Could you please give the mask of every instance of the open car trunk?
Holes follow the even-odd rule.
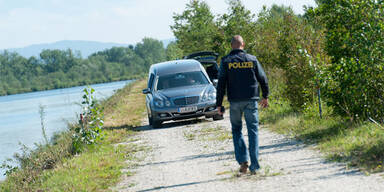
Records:
[[[194,59],[198,61],[202,64],[206,71],[209,77],[212,82],[216,79],[218,79],[218,74],[219,70],[218,66],[217,61],[219,54],[214,52],[206,51],[202,51],[204,52],[197,52],[184,57],[184,59]]]

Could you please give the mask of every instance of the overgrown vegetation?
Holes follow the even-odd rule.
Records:
[[[174,24],[171,28],[177,38],[176,45],[185,55],[198,50],[209,50],[218,52],[222,57],[230,51],[230,40],[232,36],[238,34],[243,36],[246,44],[245,48],[248,53],[256,55],[266,70],[270,81],[271,93],[270,100],[271,108],[262,112],[262,120],[269,124],[272,129],[281,133],[288,134],[305,141],[319,144],[319,148],[326,153],[332,159],[341,160],[371,171],[382,171],[384,134],[383,126],[384,111],[382,107],[384,103],[384,60],[384,1],[328,0],[316,1],[318,6],[306,8],[304,15],[296,15],[289,7],[273,5],[270,9],[265,7],[257,16],[251,12],[238,0],[228,0],[228,13],[217,15],[211,12],[207,3],[201,0],[194,0],[189,2],[183,12],[174,16]],[[319,104],[323,106],[323,118],[319,118]],[[320,103],[318,97],[318,93],[322,94]]]
[[[131,128],[140,125],[142,117],[142,112],[145,108],[144,96],[138,97],[138,93],[145,87],[145,80],[139,80],[118,91],[116,94],[100,105],[94,103],[91,94],[91,89],[87,90],[89,94],[85,94],[86,98],[83,104],[89,107],[83,114],[84,118],[79,124],[73,125],[69,131],[58,134],[53,137],[49,143],[42,144],[38,144],[34,150],[24,148],[23,153],[16,156],[16,160],[20,163],[20,167],[10,171],[5,181],[0,184],[0,191],[106,191],[111,190],[110,187],[117,183],[122,174],[121,168],[128,166],[133,166],[125,164],[127,160],[135,160],[135,153],[139,151],[147,150],[145,146],[141,146],[129,142],[122,145],[115,144],[127,141],[128,137],[136,134]],[[83,128],[88,129],[94,126],[99,126],[100,120],[89,116],[92,115],[99,118],[99,113],[91,110],[97,110],[95,106],[102,107],[106,113],[103,131],[103,139],[94,139],[95,133],[83,135],[81,134],[76,137],[72,136],[77,133],[74,129],[81,127],[84,122]],[[88,138],[81,139],[80,151],[76,149],[73,143],[76,138],[81,138],[83,136]],[[124,116],[113,116],[116,114],[127,114],[138,110],[139,112]]]
[[[307,8],[304,16],[297,15],[288,7],[274,5],[270,9],[264,8],[257,16],[252,13],[238,0],[228,0],[228,13],[214,16],[209,7],[204,1],[194,0],[186,5],[186,9],[181,13],[174,16],[174,23],[171,27],[177,39],[176,44],[185,55],[200,50],[211,50],[217,52],[222,56],[230,51],[230,40],[233,35],[240,34],[245,39],[247,52],[256,55],[268,72],[271,79],[278,78],[285,88],[280,94],[289,99],[291,105],[297,111],[302,111],[312,104],[317,101],[317,89],[325,90],[324,99],[327,103],[334,108],[334,112],[351,119],[366,120],[371,117],[381,121],[383,111],[380,107],[384,101],[382,95],[384,87],[382,82],[384,73],[384,51],[383,40],[384,34],[383,1],[358,1],[352,0],[318,1],[318,8]]]
[[[144,38],[140,43],[126,47],[116,47],[95,53],[86,58],[81,58],[80,54],[74,52],[70,50],[63,51],[59,50],[45,50],[40,53],[40,57],[35,57],[25,58],[15,53],[5,52],[0,54],[0,95],[7,95],[26,92],[62,88],[83,85],[139,78],[146,74],[151,64],[166,60],[166,52],[161,41],[150,38]]]
[[[354,0],[326,0],[320,2],[318,8],[308,10],[309,19],[316,18],[320,20],[321,26],[325,29],[326,41],[325,49],[327,53],[332,59],[331,63],[325,70],[324,85],[328,104],[334,107],[335,111],[339,114],[348,116],[352,120],[365,120],[369,118],[373,118],[384,123],[384,98],[383,96],[384,90],[384,19],[383,15],[384,9],[384,0],[372,0],[360,1]]]

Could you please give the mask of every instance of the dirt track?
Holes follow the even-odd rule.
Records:
[[[378,175],[367,176],[356,170],[351,169],[347,170],[343,164],[325,162],[318,152],[298,142],[270,132],[264,126],[259,130],[261,167],[261,173],[255,176],[247,175],[240,177],[236,176],[238,166],[234,159],[233,146],[231,139],[229,117],[224,120],[215,122],[203,120],[172,123],[166,123],[162,129],[151,129],[148,125],[138,128],[143,131],[137,136],[142,145],[150,146],[152,150],[140,155],[147,157],[138,162],[134,176],[126,177],[115,187],[119,191],[136,191],[140,192],[153,191],[200,191],[219,191],[223,192],[258,191],[335,191],[384,191],[384,179]],[[246,136],[246,129],[242,129]]]

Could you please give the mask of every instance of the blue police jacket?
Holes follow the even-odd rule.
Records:
[[[259,91],[259,83],[261,86],[262,94],[263,98],[268,98],[269,90],[268,84],[268,80],[264,71],[262,67],[255,56],[248,54],[243,50],[239,49],[234,49],[227,55],[222,58],[219,73],[219,77],[217,89],[216,106],[222,106],[223,98],[227,90],[228,101],[232,102],[250,100],[260,100]]]

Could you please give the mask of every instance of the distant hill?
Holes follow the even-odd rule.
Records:
[[[74,51],[80,51],[82,58],[86,58],[90,55],[96,52],[106,50],[104,49],[109,49],[113,47],[124,47],[129,46],[129,44],[109,43],[108,43],[93,41],[71,40],[62,40],[64,41],[60,41],[52,43],[36,44],[21,48],[17,48],[7,49],[7,51],[12,52],[16,52],[21,55],[28,58],[32,56],[38,57],[42,50],[47,49],[56,49],[63,50],[70,49]],[[176,40],[174,39],[168,39],[166,40],[162,40],[165,48],[170,42]]]

